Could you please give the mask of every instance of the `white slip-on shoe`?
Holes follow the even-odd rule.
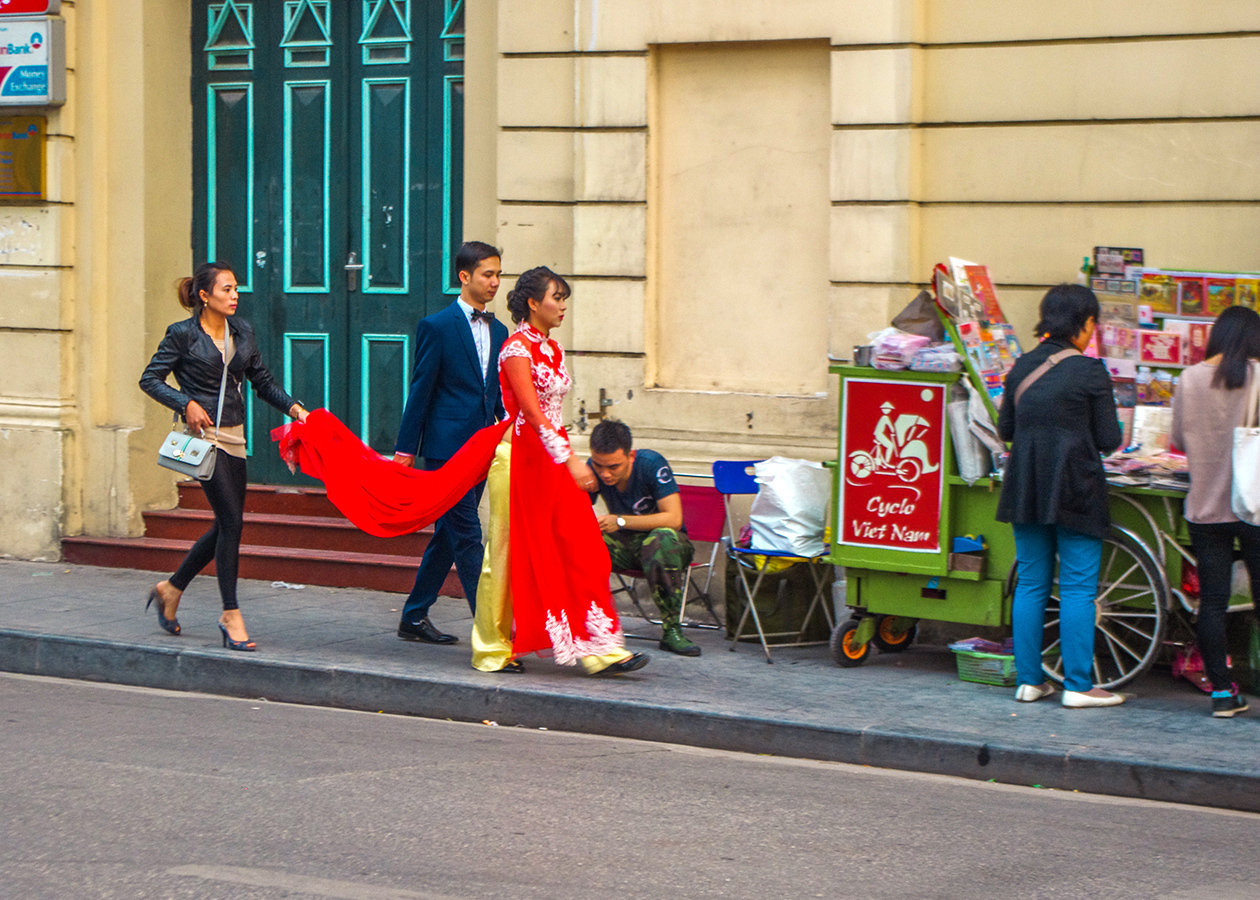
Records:
[[[1022,702],[1033,702],[1055,694],[1055,687],[1048,682],[1041,685],[1020,685],[1017,689],[1015,700]]]
[[[1120,705],[1125,702],[1125,698],[1122,694],[1110,693],[1103,697],[1093,696],[1088,693],[1065,690],[1063,694],[1062,705],[1067,708],[1084,708],[1107,707]]]

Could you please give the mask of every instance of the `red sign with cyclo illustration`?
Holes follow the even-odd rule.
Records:
[[[838,508],[841,525],[840,540],[844,545],[939,553],[943,477],[945,390],[941,383],[851,378],[844,380],[842,411],[841,450]]]

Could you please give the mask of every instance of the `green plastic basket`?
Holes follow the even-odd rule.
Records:
[[[954,650],[960,680],[1004,687],[1014,687],[1017,682],[1014,655],[1009,655],[963,650]]]

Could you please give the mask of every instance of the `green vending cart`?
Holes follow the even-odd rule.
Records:
[[[833,470],[831,562],[846,568],[849,618],[837,626],[830,641],[833,659],[844,668],[863,664],[874,645],[882,652],[897,652],[911,645],[920,619],[988,626],[1009,627],[1014,580],[1015,545],[1011,527],[995,520],[1001,482],[987,477],[968,485],[957,472],[946,413],[952,385],[973,373],[929,373],[837,365],[829,370],[839,377],[838,455]],[[1162,645],[1169,616],[1176,610],[1194,613],[1196,603],[1181,590],[1181,561],[1191,560],[1180,491],[1130,487],[1111,489],[1112,532],[1105,544],[1100,578],[1094,667],[1096,685],[1112,689],[1137,677],[1153,663]],[[1057,650],[1057,605],[1053,598],[1048,609],[1043,665],[1049,678],[1061,682],[1062,672]],[[978,550],[965,537],[983,535],[985,548]]]

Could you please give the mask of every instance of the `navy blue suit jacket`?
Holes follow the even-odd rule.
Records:
[[[448,460],[475,432],[504,417],[497,365],[499,352],[508,335],[507,327],[496,319],[490,325],[490,350],[487,371],[482,371],[469,323],[458,303],[453,301],[448,307],[420,321],[417,327],[415,360],[410,389],[395,450],[429,459]]]

